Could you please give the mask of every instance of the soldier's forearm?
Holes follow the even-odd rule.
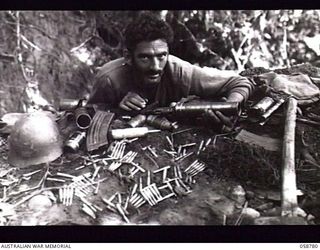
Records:
[[[227,100],[227,102],[238,102],[240,103],[244,101],[245,99],[245,97],[241,94],[238,92],[232,92],[228,95]]]

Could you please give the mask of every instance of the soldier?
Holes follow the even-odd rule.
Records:
[[[202,68],[169,54],[169,45],[173,39],[173,32],[169,25],[164,21],[149,13],[145,13],[128,25],[124,34],[126,50],[124,52],[124,57],[109,62],[102,67],[98,73],[94,87],[88,102],[90,104],[101,104],[104,108],[119,108],[126,111],[138,111],[144,109],[149,103],[158,102],[159,106],[167,106],[172,102],[176,102],[192,94],[204,99],[211,99],[224,98],[228,102],[237,102],[242,103],[246,101],[252,92],[254,87],[253,83],[246,78],[235,74],[231,75],[216,69],[206,67]],[[224,124],[230,127],[231,123],[230,118],[218,111],[207,110],[207,115],[211,117],[214,122]]]

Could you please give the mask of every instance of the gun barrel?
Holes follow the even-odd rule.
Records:
[[[92,118],[85,107],[80,107],[75,110],[75,120],[78,127],[78,128],[82,129],[86,129],[90,127],[92,119]]]
[[[227,115],[234,115],[238,114],[239,108],[239,103],[237,102],[202,102],[198,104],[190,103],[186,103],[178,104],[174,107],[174,111],[178,113],[196,113],[203,112],[209,109],[211,109],[215,111],[220,111]]]
[[[169,114],[175,111],[174,110],[174,109],[170,107],[160,107],[162,108],[157,108],[153,110],[151,110],[145,113],[147,114],[158,115]]]

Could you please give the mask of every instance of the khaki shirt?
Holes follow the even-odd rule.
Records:
[[[156,101],[159,103],[159,106],[166,106],[172,102],[177,102],[183,97],[194,95],[204,99],[215,99],[223,96],[227,97],[231,92],[239,92],[246,101],[253,90],[254,85],[249,79],[230,72],[207,67],[202,68],[180,59],[172,55],[169,55],[161,81],[156,88],[149,89],[145,87],[142,87],[135,76],[132,66],[126,64],[124,58],[120,58],[110,62],[101,67],[97,75],[96,81],[88,103],[93,104],[103,104],[111,108],[116,108],[124,97],[129,91],[134,92],[148,99],[149,104]]]

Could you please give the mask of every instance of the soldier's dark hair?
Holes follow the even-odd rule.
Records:
[[[143,41],[153,41],[159,39],[163,39],[169,44],[173,41],[173,31],[168,23],[160,19],[155,15],[151,13],[146,12],[141,14],[137,19],[130,23],[127,27],[124,34],[124,41],[125,45],[129,51],[134,50],[137,44]]]

